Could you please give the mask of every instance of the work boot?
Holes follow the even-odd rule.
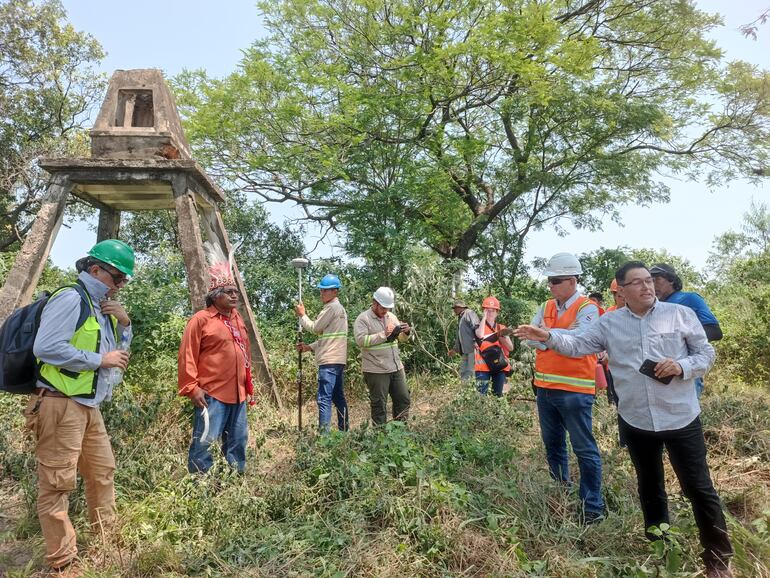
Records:
[[[60,567],[51,569],[49,576],[52,578],[81,578],[83,575],[83,569],[77,561],[72,562]]]

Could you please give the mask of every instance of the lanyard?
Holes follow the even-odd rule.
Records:
[[[229,318],[219,314],[220,319],[229,330],[233,339],[241,351],[243,357],[245,370],[246,370],[246,390],[248,395],[252,397],[254,390],[251,372],[251,363],[249,354],[246,350],[246,346],[241,336],[240,330],[233,326]]]

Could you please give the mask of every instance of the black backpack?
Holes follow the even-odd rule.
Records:
[[[76,328],[80,328],[84,324],[90,313],[90,301],[82,284],[80,281],[74,284],[61,287],[52,293],[43,292],[32,304],[16,309],[0,328],[0,391],[16,394],[29,394],[33,392],[38,376],[38,367],[33,348],[43,310],[52,295],[64,289],[75,288],[81,298],[81,309]]]
[[[496,334],[492,334],[482,339],[476,337],[476,341],[479,346],[484,342],[494,343],[494,345],[487,347],[479,352],[487,366],[491,375],[499,373],[505,369],[508,365],[508,361],[507,357],[500,346]],[[494,330],[494,328],[487,323],[487,327]]]

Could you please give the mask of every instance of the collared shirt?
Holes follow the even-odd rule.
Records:
[[[575,322],[571,329],[577,334],[579,334],[586,330],[588,326],[599,318],[599,314],[598,307],[592,302],[578,311]],[[575,302],[581,296],[579,291],[577,291],[563,303],[556,301],[557,319],[561,317]],[[532,319],[531,324],[536,326],[545,328],[543,323],[545,304],[540,307],[535,315]],[[525,344],[530,347],[535,349],[544,350],[548,349],[547,345],[541,342],[533,341],[526,341]],[[553,328],[551,332],[563,332],[568,330]]]
[[[303,328],[318,335],[318,339],[309,345],[314,354],[317,365],[338,364],[347,364],[347,343],[348,323],[346,311],[338,299],[334,299],[325,305],[314,322],[307,315],[303,315],[300,319]]]
[[[97,386],[94,398],[85,398],[74,395],[71,399],[85,406],[96,407],[102,402],[111,399],[114,385],[108,377],[109,369],[101,368],[102,354],[116,349],[117,345],[109,317],[101,313],[100,301],[105,298],[109,289],[105,284],[86,272],[81,272],[78,278],[84,285],[92,301],[95,315],[100,327],[100,353],[77,349],[70,342],[76,330],[77,321],[80,315],[81,301],[80,294],[74,289],[66,289],[49,301],[44,308],[33,348],[34,355],[44,363],[76,372],[97,371]],[[118,334],[125,343],[130,344],[132,337],[132,328],[118,324]],[[50,386],[38,381],[36,386],[54,390]]]
[[[476,313],[471,308],[466,308],[463,312],[459,319],[458,332],[454,348],[458,353],[465,354],[474,353],[475,347],[475,329],[479,323],[479,319]]]
[[[207,394],[224,403],[240,403],[246,401],[246,371],[244,354],[217,309],[213,305],[194,314],[187,324],[179,347],[178,364],[178,386],[180,396],[190,396],[200,386]],[[250,357],[250,347],[247,330],[237,310],[233,309],[228,320],[240,334],[245,346],[245,354]]]
[[[580,335],[571,331],[563,332],[552,331],[546,343],[551,348],[565,355],[576,357],[607,350],[618,399],[618,412],[627,423],[636,428],[649,431],[664,431],[682,428],[694,420],[701,412],[694,385],[694,378],[704,376],[714,362],[715,354],[695,313],[689,308],[656,300],[650,310],[640,317],[626,307],[607,313]],[[657,362],[670,357],[681,366],[683,373],[665,385],[638,372],[645,359]]]
[[[383,318],[378,317],[370,307],[358,316],[354,323],[354,335],[356,343],[361,348],[362,371],[368,373],[393,373],[403,369],[398,346],[398,341],[405,341],[409,339],[408,335],[401,333],[396,340],[389,342],[385,341],[388,336],[386,329],[388,325],[398,325],[400,322],[392,312],[387,312]]]

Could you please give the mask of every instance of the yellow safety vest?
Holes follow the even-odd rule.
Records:
[[[42,362],[38,360],[39,380],[68,396],[77,396],[87,398],[95,398],[98,378],[98,370],[88,370],[77,372]],[[100,353],[101,328],[95,314],[89,292],[83,289],[88,301],[90,314],[79,328],[78,326],[69,343],[78,349]],[[118,340],[116,318],[109,315],[116,341]],[[49,302],[63,291],[72,287],[64,287],[51,294]]]

